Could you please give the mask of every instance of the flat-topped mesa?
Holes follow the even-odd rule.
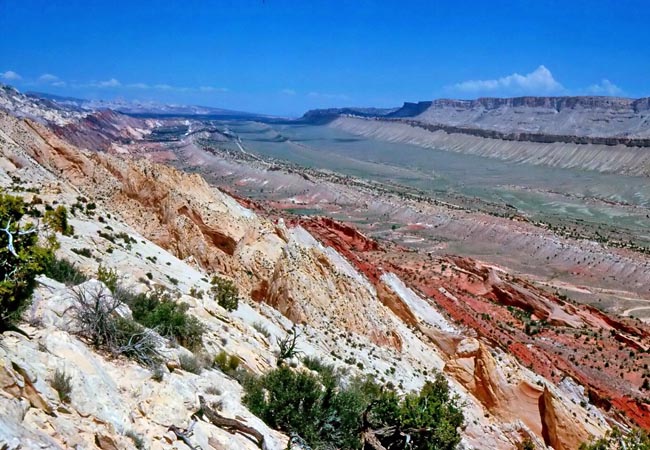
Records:
[[[650,138],[650,102],[648,98],[633,99],[629,98],[598,96],[544,97],[526,96],[510,98],[480,98],[473,100],[461,100],[441,99],[430,102],[420,102],[417,109],[410,104],[406,104],[391,116],[411,119],[430,125],[454,126],[463,128],[496,132],[506,135],[518,133],[545,136],[566,137],[557,140],[563,142],[574,142],[567,137],[612,138]],[[619,142],[602,142],[607,145],[615,145]],[[544,142],[547,140],[537,137],[534,141]],[[486,136],[500,138],[501,136]]]
[[[587,108],[618,109],[631,109],[636,112],[648,109],[649,102],[649,98],[634,99],[630,98],[601,96],[561,96],[555,97],[523,96],[521,97],[502,98],[492,97],[484,97],[473,100],[439,99],[429,102],[421,102],[417,104],[424,104],[429,103],[430,107],[437,108],[449,107],[469,109],[482,107],[489,110],[504,107],[520,107],[543,108],[555,109],[558,112],[564,109]],[[404,107],[411,104],[405,102]]]
[[[574,109],[578,108],[591,109],[627,110],[635,112],[647,111],[650,107],[650,101],[648,97],[636,99],[621,97],[595,96],[559,96],[555,97],[535,96],[522,96],[505,98],[493,97],[483,97],[471,100],[443,98],[431,101],[409,102],[404,102],[403,106],[385,116],[389,117],[414,117],[429,109],[454,108],[460,110],[480,109],[491,110],[505,107],[512,108],[524,107],[531,108],[543,108],[552,109],[559,112],[565,109]],[[334,112],[335,108],[326,111]]]
[[[430,101],[406,102],[401,107],[390,110],[370,108],[335,108],[308,111],[301,119],[312,123],[328,123],[341,116],[350,116],[382,120],[407,121],[412,125],[436,128],[428,131],[443,131],[448,133],[467,134],[484,138],[549,143],[557,142],[583,144],[620,145],[643,147],[650,146],[650,98],[633,98],[598,96],[524,96],[508,98],[484,97],[471,100],[442,98]]]

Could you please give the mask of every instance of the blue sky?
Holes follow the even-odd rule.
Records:
[[[310,108],[338,106],[394,106],[406,101],[427,100],[440,97],[471,98],[482,96],[550,95],[617,95],[637,97],[650,95],[650,1],[549,0],[511,1],[330,0],[316,1],[284,0],[196,1],[0,0],[0,81],[22,89],[97,99],[119,98],[205,105],[282,115],[298,115]]]

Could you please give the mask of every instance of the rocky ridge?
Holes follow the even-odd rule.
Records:
[[[560,168],[579,169],[636,176],[648,176],[650,172],[650,154],[646,147],[646,139],[612,138],[598,139],[606,142],[592,143],[588,137],[536,135],[535,139],[527,139],[526,135],[512,134],[507,135],[490,130],[460,128],[456,126],[441,126],[410,119],[403,120],[341,116],[332,121],[327,125],[350,133],[385,141],[410,144],[422,147],[499,159],[521,164],[542,165]]]

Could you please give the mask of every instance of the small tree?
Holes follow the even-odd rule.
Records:
[[[370,404],[363,416],[364,442],[369,442],[367,436],[371,436],[378,441],[386,448],[407,448],[415,450],[454,450],[461,441],[459,430],[463,425],[464,421],[461,404],[457,395],[452,395],[448,384],[443,375],[437,371],[432,381],[427,381],[419,393],[409,393],[402,399],[393,390],[383,390]]]
[[[238,290],[233,282],[222,277],[214,276],[211,281],[212,286],[210,290],[215,300],[220,306],[229,311],[233,311],[238,308],[239,296]]]
[[[39,246],[37,230],[32,224],[21,226],[20,221],[23,216],[26,205],[21,198],[0,193],[0,228],[0,245],[0,333],[14,328],[13,325],[27,306],[36,284],[35,278],[54,257],[55,240],[51,239],[46,247]]]
[[[68,223],[67,210],[63,205],[59,205],[56,209],[46,211],[44,218],[45,223],[55,231],[59,232],[66,236],[70,236],[74,234],[74,228]]]

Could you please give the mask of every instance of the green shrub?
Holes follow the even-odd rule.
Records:
[[[75,265],[66,259],[59,259],[54,257],[46,263],[48,264],[44,268],[44,275],[50,278],[65,284],[68,286],[75,286],[84,282],[88,279]]]
[[[38,242],[38,234],[31,224],[20,227],[19,223],[24,214],[25,204],[21,198],[0,193],[0,228],[4,228],[0,232],[0,333],[12,328],[15,323],[27,306],[36,284],[35,279],[36,275],[43,272],[44,268],[54,259],[54,250],[57,244],[53,237],[48,242],[47,246],[40,246]]]
[[[293,370],[285,365],[279,367],[259,378],[249,378],[244,383],[245,394],[243,400],[247,407],[271,427],[287,433],[297,433],[313,448],[331,448],[360,449],[362,444],[361,433],[366,432],[372,433],[385,448],[411,448],[421,450],[454,449],[460,442],[459,428],[463,425],[463,417],[457,397],[452,395],[443,376],[439,374],[418,393],[409,394],[402,398],[390,389],[381,387],[367,378],[356,378],[342,384],[339,374],[330,366],[311,359],[307,363],[319,372],[318,376],[306,372]]]
[[[102,230],[99,230],[98,233],[99,236],[105,239],[114,244],[116,243],[115,237],[110,233],[103,232]],[[108,226],[105,228],[110,229],[108,228],[113,229]]]
[[[75,248],[71,248],[71,251],[74,253],[84,257],[88,258],[92,257],[92,252],[90,249],[86,248],[80,248],[82,249]]]
[[[203,290],[198,289],[198,288],[194,286],[190,288],[189,295],[197,299],[201,299],[204,295],[205,294]]]
[[[119,277],[116,270],[111,268],[107,268],[100,264],[97,270],[97,279],[103,282],[109,290],[113,293],[115,292],[118,286]]]
[[[221,371],[227,374],[232,374],[237,371],[240,365],[241,360],[238,356],[234,355],[230,355],[223,350],[215,356],[214,361],[214,365],[218,367]]]
[[[535,450],[536,448],[535,444],[533,442],[530,438],[526,438],[522,443],[521,445],[521,449],[524,450]]]
[[[44,222],[49,226],[55,231],[59,232],[66,236],[70,236],[74,234],[74,228],[68,223],[67,210],[63,205],[59,205],[56,209],[46,211],[44,217]]]
[[[216,276],[214,276],[211,281],[212,286],[210,290],[214,299],[220,306],[229,311],[233,311],[238,308],[239,296],[238,290],[232,281]]]
[[[205,329],[197,318],[187,313],[189,306],[185,303],[179,303],[160,288],[148,294],[135,294],[123,288],[118,288],[115,295],[130,307],[134,318],[138,322],[148,328],[154,329],[163,336],[175,338],[181,345],[193,351],[199,350],[202,345],[202,339]]]
[[[322,400],[322,387],[318,378],[308,373],[294,371],[285,365],[268,373],[256,382],[252,381],[248,383],[244,400],[251,412],[258,416],[271,427],[287,433],[295,432],[305,439],[312,445],[320,441],[319,431],[321,419],[324,415]]]
[[[70,396],[72,389],[71,381],[71,377],[64,372],[57,369],[51,382],[52,388],[56,390],[58,394],[59,400],[64,403],[68,403],[70,400]]]
[[[627,433],[622,432],[619,428],[614,427],[611,431],[607,432],[605,436],[591,443],[584,443],[580,445],[579,450],[650,450],[650,435],[645,431],[641,429],[634,429]]]

